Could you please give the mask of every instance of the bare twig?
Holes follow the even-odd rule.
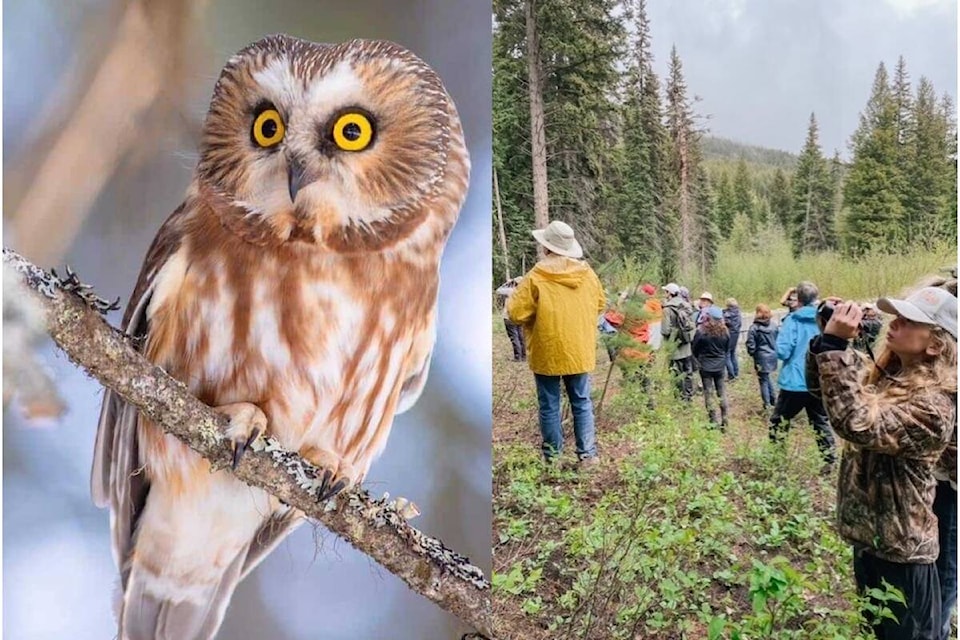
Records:
[[[480,569],[470,564],[467,559],[409,525],[395,503],[373,498],[359,487],[323,503],[318,498],[323,471],[268,438],[266,444],[246,453],[234,473],[243,482],[262,489],[318,521],[403,580],[414,590],[487,636],[492,637],[490,615],[490,585]],[[213,469],[230,469],[233,450],[223,434],[227,419],[191,395],[185,386],[142,357],[122,334],[104,321],[95,302],[92,306],[71,292],[65,291],[62,282],[14,252],[4,248],[4,263],[13,267],[43,307],[49,333],[70,359],[135,406],[164,430],[176,436],[211,462]],[[73,275],[74,288],[90,293]]]

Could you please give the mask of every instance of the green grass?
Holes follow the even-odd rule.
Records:
[[[672,398],[664,371],[660,371],[655,410],[647,407],[645,394],[615,377],[615,389],[607,398],[597,427],[602,466],[580,473],[571,462],[547,467],[540,459],[533,408],[526,419],[512,405],[509,418],[520,430],[503,429],[503,421],[495,421],[494,478],[494,603],[498,637],[529,639],[678,639],[743,640],[748,639],[863,640],[861,602],[855,592],[850,547],[834,530],[835,476],[820,477],[820,459],[809,425],[799,420],[783,448],[768,444],[765,419],[755,413],[759,400],[755,382],[748,373],[730,389],[731,425],[726,434],[708,428],[701,395],[688,406]],[[497,393],[509,388],[515,399],[533,394],[530,374],[505,363],[495,366]],[[884,615],[886,602],[899,594],[878,591],[869,603],[867,616]],[[495,335],[495,363],[506,354],[506,337]],[[593,378],[595,397],[607,370],[602,365]],[[573,445],[569,425],[564,438]]]
[[[814,281],[823,296],[832,295],[864,301],[887,295],[899,295],[923,277],[958,261],[956,246],[944,246],[932,251],[917,251],[896,255],[872,253],[855,262],[837,253],[825,253],[794,258],[786,241],[780,234],[762,231],[755,237],[737,239],[720,245],[717,268],[706,279],[693,275],[684,282],[695,297],[702,290],[710,290],[718,302],[730,297],[736,298],[742,308],[752,310],[756,304],[762,302],[776,308],[785,289],[803,280]]]

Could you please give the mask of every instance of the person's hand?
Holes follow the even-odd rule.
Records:
[[[835,305],[834,312],[824,328],[824,333],[848,340],[857,336],[859,332],[859,327],[863,314],[861,308],[854,302],[841,302]]]

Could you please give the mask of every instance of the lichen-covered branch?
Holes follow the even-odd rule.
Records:
[[[334,500],[323,502],[318,499],[321,470],[269,439],[246,453],[234,473],[243,482],[267,491],[327,527],[406,582],[414,590],[491,638],[490,585],[481,571],[462,556],[410,526],[396,504],[385,498],[377,500],[359,488],[341,494]],[[42,270],[14,252],[4,248],[4,264],[13,267],[40,303],[46,318],[48,332],[70,359],[135,406],[163,429],[179,438],[219,469],[231,469],[232,447],[223,434],[227,419],[191,395],[185,386],[142,357],[119,331],[107,324],[98,312],[104,309],[86,288],[78,287],[75,275],[66,280],[68,287],[86,294],[83,298],[61,287],[61,280]]]

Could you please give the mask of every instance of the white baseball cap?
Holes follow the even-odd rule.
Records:
[[[676,295],[680,293],[680,287],[675,283],[671,282],[661,288],[665,291],[671,295]]]
[[[944,289],[935,287],[926,287],[914,293],[903,300],[888,298],[880,298],[877,302],[877,307],[884,312],[901,316],[906,319],[915,322],[938,326],[944,329],[956,339],[957,335],[957,298]]]

